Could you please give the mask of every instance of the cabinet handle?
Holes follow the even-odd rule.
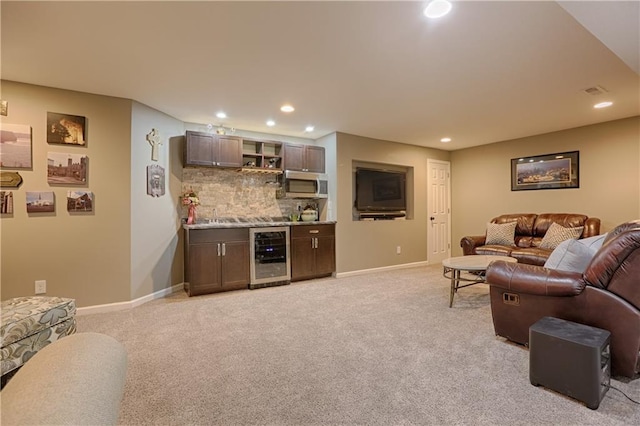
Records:
[[[311,239],[311,246],[313,250],[315,247],[315,242],[314,240],[316,239],[312,238]]]
[[[220,243],[217,243],[217,256],[220,257],[221,255],[221,248]]]
[[[315,242],[315,247],[313,248],[317,249],[318,247],[318,238],[314,238]]]
[[[226,243],[222,243],[222,256],[226,256]]]
[[[314,234],[318,234],[319,232],[319,230],[310,230],[309,233]]]

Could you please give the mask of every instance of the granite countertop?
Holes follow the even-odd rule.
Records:
[[[335,224],[337,221],[311,221],[307,222],[301,221],[294,222],[290,221],[251,222],[251,221],[242,222],[222,220],[216,222],[202,221],[195,224],[182,224],[183,229],[191,230],[200,229],[233,228],[250,228],[265,227],[288,226],[300,226],[324,224]]]

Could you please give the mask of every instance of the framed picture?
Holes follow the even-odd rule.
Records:
[[[147,194],[155,197],[159,197],[165,194],[165,171],[163,167],[155,164],[147,166]]]
[[[86,184],[87,180],[88,157],[84,155],[72,154],[66,153],[48,152],[47,157],[48,175],[47,179],[49,184],[56,184],[79,185]]]
[[[67,211],[72,212],[89,212],[93,211],[93,193],[86,191],[68,191],[67,196]]]
[[[0,100],[0,115],[5,116],[9,115],[8,114],[8,101],[4,100]]]
[[[55,212],[55,203],[54,192],[26,192],[26,201],[27,213],[34,213]]]
[[[566,152],[511,159],[511,191],[526,190],[551,189],[579,188],[579,151]]]
[[[53,144],[66,144],[86,146],[86,121],[85,117],[58,113],[47,112],[47,142]]]
[[[0,214],[13,214],[13,191],[0,191]]]
[[[31,127],[27,125],[0,123],[0,165],[2,168],[25,169],[32,169],[32,136]]]

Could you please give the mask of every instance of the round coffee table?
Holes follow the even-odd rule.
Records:
[[[468,256],[451,257],[442,261],[443,269],[443,276],[451,280],[450,297],[450,303],[449,307],[452,307],[454,296],[458,289],[481,283],[485,283],[485,276],[486,270],[490,263],[497,260],[509,262],[517,262],[517,259],[507,256],[485,255],[466,255]],[[469,277],[461,276],[461,272],[468,272],[474,276]],[[466,282],[467,284],[460,285],[461,282]]]

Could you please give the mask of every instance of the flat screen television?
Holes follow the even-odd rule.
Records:
[[[355,206],[357,211],[362,212],[394,212],[406,210],[406,172],[401,172],[378,169],[362,168],[356,168],[355,180],[356,186],[356,195]]]

